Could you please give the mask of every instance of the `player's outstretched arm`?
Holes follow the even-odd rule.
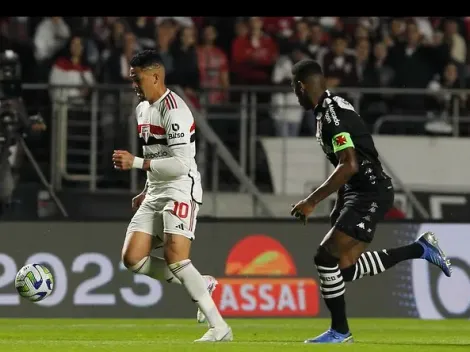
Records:
[[[171,148],[172,156],[168,158],[151,160],[146,159],[143,161],[142,170],[149,171],[157,175],[157,177],[165,179],[170,178],[174,178],[182,176],[188,174],[190,169],[191,150],[189,145],[178,145]]]
[[[336,168],[327,180],[311,194],[309,195],[308,199],[309,203],[315,205],[335,192],[337,192],[358,170],[358,166],[355,149],[354,149],[353,145],[336,152],[339,162]]]
[[[342,149],[336,153],[339,161],[339,163],[334,171],[328,179],[318,188],[306,198],[292,206],[291,214],[306,224],[308,216],[312,213],[316,205],[331,194],[337,191],[358,171],[358,167],[355,150],[351,145],[349,147]]]

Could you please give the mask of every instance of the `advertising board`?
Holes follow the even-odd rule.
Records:
[[[127,223],[121,222],[31,222],[15,223],[0,223],[1,246],[0,251],[0,312],[2,317],[63,317],[168,318],[195,317],[196,308],[181,286],[157,281],[141,275],[133,275],[122,266],[120,259],[121,248]],[[318,282],[312,259],[321,239],[329,229],[329,224],[312,222],[305,227],[294,221],[200,221],[192,251],[193,262],[201,273],[215,276],[220,284],[213,297],[225,317],[327,317],[328,313],[319,294]],[[378,276],[365,278],[347,285],[348,315],[359,317],[418,317],[436,319],[451,317],[469,317],[470,295],[470,224],[432,224],[386,223],[379,226],[371,249],[385,249],[402,245],[415,240],[419,233],[429,229],[436,231],[455,268],[452,278],[445,278],[438,269],[421,260],[405,262]],[[13,283],[16,272],[23,265],[30,262],[43,263],[54,273],[55,287],[53,294],[43,301],[35,304],[22,299],[17,295]]]

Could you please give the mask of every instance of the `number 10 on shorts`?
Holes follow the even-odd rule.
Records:
[[[189,211],[189,206],[188,204],[183,202],[179,202],[175,201],[174,204],[174,206],[172,212],[181,219],[184,219],[188,217]]]

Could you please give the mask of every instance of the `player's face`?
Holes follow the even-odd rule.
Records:
[[[146,100],[144,90],[143,92],[142,85],[143,85],[142,72],[139,68],[135,68],[131,67],[130,70],[130,74],[129,76],[132,81],[132,85],[140,101],[142,101]]]
[[[292,86],[296,95],[298,99],[299,104],[305,109],[308,110],[313,108],[313,106],[307,93],[307,88],[306,90],[305,84],[299,81],[292,81]]]

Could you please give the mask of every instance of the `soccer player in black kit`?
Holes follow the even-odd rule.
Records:
[[[392,207],[394,199],[394,191],[391,179],[383,170],[371,135],[362,119],[349,102],[326,89],[325,81],[320,64],[311,60],[304,60],[295,64],[292,70],[292,84],[301,106],[308,110],[313,109],[317,124],[316,138],[330,162],[335,166],[335,170],[325,182],[307,197],[293,206],[291,214],[305,223],[317,204],[333,193],[337,191],[337,201],[331,215],[331,228],[322,241],[314,257],[314,262],[319,276],[321,294],[331,314],[331,327],[324,333],[314,338],[306,340],[305,343],[338,343],[353,342],[346,315],[345,298],[345,283],[381,273],[402,261],[412,259],[424,259],[437,266],[450,278],[451,272],[451,264],[439,246],[436,236],[430,232],[423,233],[416,242],[402,247],[377,251],[366,251],[374,236],[377,223],[383,220],[385,213]]]

